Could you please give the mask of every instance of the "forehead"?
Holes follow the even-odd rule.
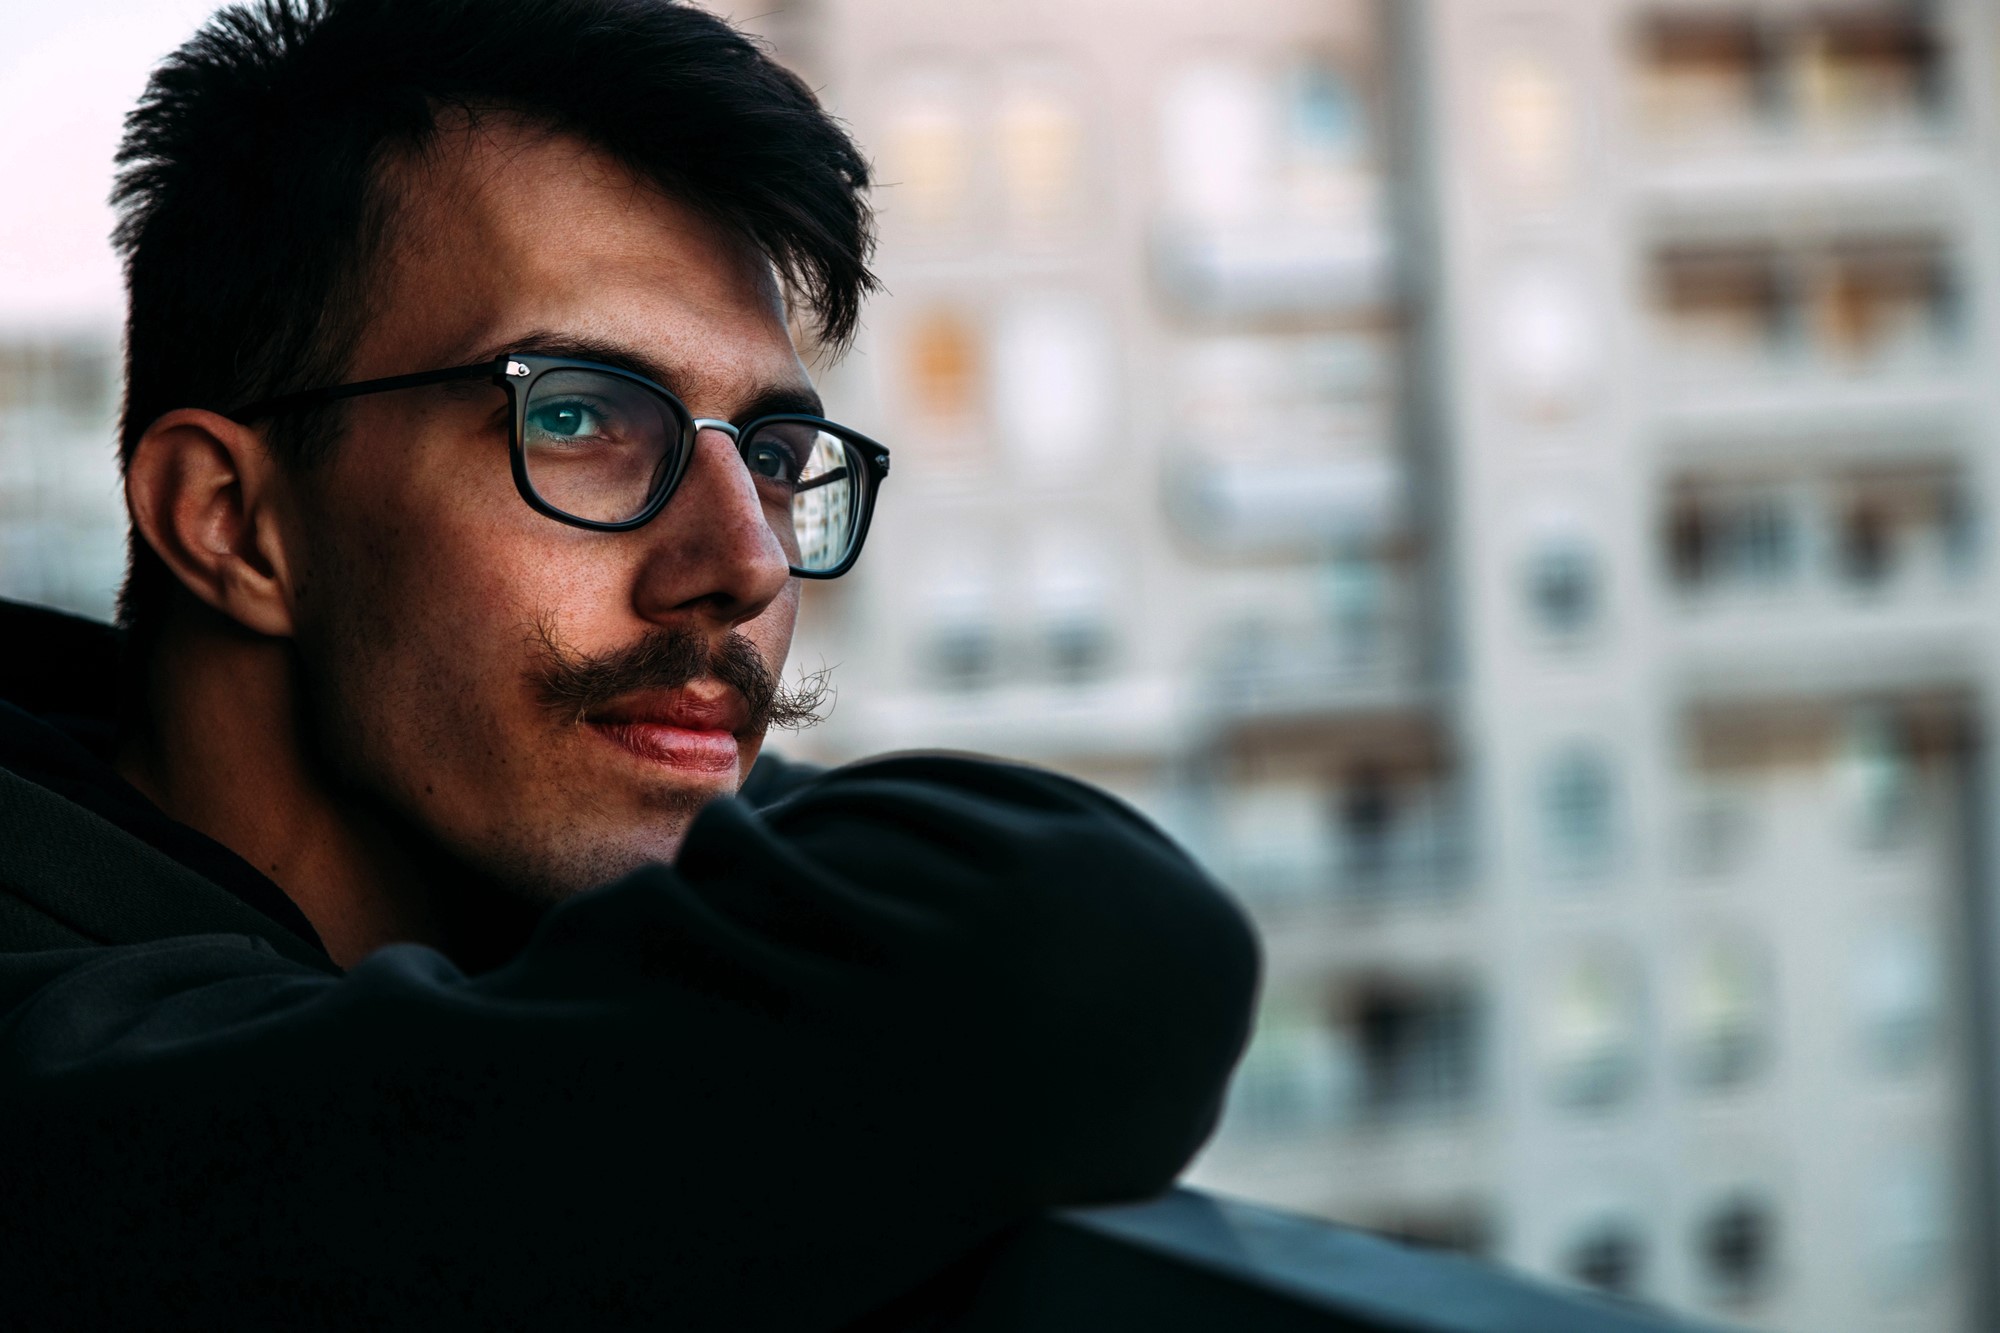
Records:
[[[673,367],[682,383],[718,394],[807,381],[787,328],[784,298],[771,265],[753,246],[666,194],[587,141],[507,117],[445,123],[428,154],[392,165],[386,182],[397,205],[379,270],[370,324],[351,370],[356,378],[455,364],[528,332],[558,332],[623,345]]]

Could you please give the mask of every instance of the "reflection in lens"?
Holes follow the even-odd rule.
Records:
[[[836,568],[849,551],[858,515],[858,491],[859,463],[848,446],[836,436],[818,432],[791,504],[793,529],[798,545],[797,567],[814,572]]]
[[[555,370],[538,377],[529,393],[522,426],[525,463],[530,485],[544,502],[566,514],[592,522],[615,523],[638,517],[668,477],[682,428],[670,405],[656,394],[621,376],[587,370]]]
[[[742,443],[743,454],[765,498],[767,512],[794,569],[820,573],[838,567],[849,552],[859,518],[861,466],[851,447],[840,437],[807,422],[781,421],[768,424]]]

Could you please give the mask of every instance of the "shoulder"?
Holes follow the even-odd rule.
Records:
[[[333,966],[320,949],[241,898],[94,811],[0,765],[0,825],[10,832],[0,843],[0,951],[67,949],[83,945],[126,945],[191,936],[257,936],[292,960],[328,971]]]
[[[825,767],[784,758],[768,750],[762,752],[736,795],[752,807],[761,808],[771,805],[796,791],[828,771]]]

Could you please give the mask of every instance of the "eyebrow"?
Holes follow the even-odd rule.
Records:
[[[477,359],[490,361],[509,353],[547,356],[600,363],[655,382],[685,403],[688,395],[685,380],[670,367],[622,343],[581,335],[537,331],[491,346]],[[823,403],[816,390],[772,384],[754,392],[734,418],[743,424],[762,416],[791,413],[824,416]]]

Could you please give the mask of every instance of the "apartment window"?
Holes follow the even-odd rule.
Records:
[[[1268,340],[1278,353],[1279,371],[1264,401],[1283,421],[1310,421],[1335,447],[1369,449],[1393,443],[1392,419],[1399,377],[1393,334],[1366,330]]]
[[[1771,985],[1763,955],[1742,939],[1708,939],[1693,948],[1684,961],[1680,985],[1683,1055],[1689,1077],[1698,1086],[1718,1090],[1743,1084],[1762,1068],[1769,1050]]]
[[[1894,560],[1894,535],[1891,516],[1882,505],[1867,497],[1859,497],[1847,506],[1840,520],[1839,549],[1840,572],[1847,582],[1863,587],[1872,587],[1886,581],[1892,571]]]
[[[1339,669],[1364,672],[1382,665],[1389,651],[1397,607],[1396,572],[1383,552],[1347,549],[1333,558],[1326,567],[1322,588],[1335,665]]]
[[[1927,365],[1949,349],[1957,336],[1958,293],[1954,268],[1942,246],[1926,239],[1846,242],[1828,254],[1815,302],[1815,343],[1831,363],[1850,368],[1892,368],[1904,364]]]
[[[1637,1222],[1622,1216],[1596,1217],[1582,1227],[1567,1247],[1561,1262],[1562,1269],[1574,1282],[1617,1296],[1632,1298],[1641,1292],[1645,1270],[1646,1246],[1643,1231]]]
[[[1339,794],[1337,809],[1343,852],[1344,877],[1361,885],[1376,885],[1387,878],[1392,863],[1394,836],[1400,813],[1399,795],[1387,771],[1377,765],[1363,763],[1350,770]]]
[[[912,452],[918,461],[965,462],[974,454],[981,421],[983,370],[978,331],[963,311],[938,306],[918,314],[907,327],[904,342],[903,388],[913,426]]]
[[[1834,567],[1842,581],[1858,589],[1873,589],[1910,575],[1949,579],[1967,572],[1971,557],[1972,513],[1967,481],[1956,466],[1918,466],[1861,470],[1835,479],[1828,501],[1836,520]]]
[[[1616,844],[1617,804],[1616,775],[1609,758],[1593,749],[1580,747],[1561,752],[1551,759],[1543,779],[1542,804],[1546,847],[1551,868],[1560,873],[1581,874],[1602,872],[1613,859]]]
[[[1111,659],[1112,636],[1107,624],[1099,618],[1068,618],[1051,623],[1046,630],[1046,649],[1051,673],[1055,679],[1068,684],[1080,684],[1102,678]]]
[[[1171,407],[1185,432],[1217,456],[1254,455],[1265,447],[1271,432],[1266,422],[1281,419],[1298,387],[1288,343],[1273,338],[1237,335],[1205,337],[1186,341],[1177,354],[1170,377]]]
[[[1275,1008],[1260,1016],[1255,1035],[1229,1088],[1226,1130],[1260,1140],[1308,1132],[1336,1122],[1341,1116],[1345,1079],[1338,1048],[1324,1028],[1305,1015]]]
[[[972,144],[967,111],[968,96],[959,77],[950,70],[919,71],[905,79],[890,116],[885,141],[882,204],[885,217],[893,222],[907,221],[918,233],[939,233],[964,223],[971,208]]]
[[[981,535],[960,533],[952,539],[950,520],[945,520],[933,540],[933,554],[926,570],[922,646],[922,673],[930,684],[949,690],[975,690],[995,684],[1001,664],[995,576],[996,552]]]
[[[1599,599],[1597,567],[1592,551],[1580,541],[1569,539],[1551,539],[1543,542],[1530,558],[1528,573],[1528,600],[1541,627],[1555,635],[1574,635],[1588,628],[1596,616]]]
[[[1795,570],[1800,541],[1792,504],[1783,491],[1751,486],[1687,486],[1677,492],[1669,515],[1667,536],[1669,567],[1677,584],[1690,589],[1768,586],[1788,579]]]
[[[975,333],[968,320],[954,311],[934,310],[917,319],[910,335],[908,379],[916,411],[929,420],[961,421],[974,413],[977,399],[978,359]]]
[[[1939,500],[1939,528],[1946,569],[1956,577],[1972,573],[1980,553],[1980,523],[1978,506],[1969,492],[1969,485],[1961,479],[1954,478],[1953,482],[1944,489]]]
[[[978,688],[992,683],[997,669],[997,637],[992,627],[967,621],[940,625],[934,630],[930,646],[931,673],[936,682],[947,689],[962,690]]]
[[[1742,863],[1754,847],[1757,822],[1749,807],[1750,799],[1739,783],[1716,773],[1691,773],[1693,796],[1684,812],[1680,845],[1683,866],[1691,875],[1713,877],[1727,874]]]
[[[1791,573],[1797,542],[1792,512],[1782,498],[1772,495],[1747,497],[1729,509],[1723,535],[1724,567],[1744,582],[1770,582]]]
[[[1332,845],[1326,815],[1326,793],[1320,784],[1309,781],[1260,781],[1232,791],[1222,810],[1226,850],[1226,874],[1232,885],[1248,897],[1268,905],[1279,905],[1323,893],[1332,862]]]
[[[1645,119],[1662,138],[1764,129],[1822,134],[1908,129],[1936,119],[1946,107],[1944,51],[1926,4],[1878,2],[1819,7],[1794,14],[1698,11],[1656,13],[1640,26],[1637,48]]]
[[[1395,355],[1385,335],[1365,332],[1328,335],[1227,335],[1190,339],[1171,366],[1169,407],[1180,435],[1206,456],[1287,466],[1377,455],[1394,446]]]
[[[12,409],[40,399],[44,393],[46,380],[40,365],[38,344],[18,344],[0,343],[0,412]]]
[[[1041,533],[1033,552],[1030,574],[1032,601],[1041,625],[1046,666],[1055,680],[1077,685],[1100,678],[1109,667],[1113,649],[1112,607],[1114,590],[1109,568],[1109,555],[1100,531],[1081,529],[1054,529]]]
[[[1937,1050],[1942,1012],[1943,973],[1938,947],[1930,931],[1910,920],[1893,919],[1876,923],[1855,948],[1851,985],[1861,1050],[1869,1065],[1882,1074],[1901,1075],[1925,1065]]]
[[[1727,1196],[1710,1207],[1697,1222],[1695,1241],[1697,1267],[1712,1296],[1721,1303],[1736,1305],[1748,1304],[1768,1291],[1775,1275],[1778,1244],[1778,1220],[1772,1204],[1758,1193],[1744,1192]]]
[[[1179,217],[1202,222],[1240,221],[1257,217],[1268,206],[1269,184],[1275,172],[1276,130],[1269,87],[1253,66],[1229,61],[1211,61],[1182,69],[1167,89],[1162,116],[1163,185],[1170,210]]]
[[[1824,12],[1794,30],[1791,86],[1795,110],[1805,125],[1820,129],[1847,129],[1907,124],[1929,119],[1942,112],[1944,101],[1943,48],[1921,4],[1879,4]]]
[[[1640,1075],[1642,1010],[1636,962],[1621,951],[1602,951],[1574,960],[1551,975],[1546,996],[1542,1037],[1553,1096],[1563,1104],[1588,1109],[1604,1108],[1619,1102],[1633,1091]]]
[[[1764,115],[1772,95],[1772,52],[1765,32],[1751,15],[1719,13],[1674,13],[1652,15],[1640,28],[1638,43],[1644,115],[1656,132],[1671,135],[1747,129]]]
[[[1784,349],[1793,336],[1794,304],[1790,273],[1782,267],[1776,247],[1751,243],[1738,245],[1694,245],[1665,248],[1657,257],[1654,268],[1655,298],[1669,352],[1686,367],[1725,369],[1759,365]]]
[[[1921,1298],[1936,1287],[1951,1257],[1953,1197],[1943,1154],[1933,1145],[1897,1145],[1874,1165],[1861,1223],[1867,1246],[1861,1258],[1877,1296],[1888,1306]]]
[[[1330,800],[1323,800],[1322,811],[1335,837],[1339,890],[1346,900],[1357,905],[1430,896],[1449,891],[1456,884],[1462,848],[1462,815],[1449,774],[1440,768],[1437,756],[1387,753],[1378,758],[1358,757],[1336,775]]]
[[[1003,313],[996,339],[992,410],[1007,445],[1024,467],[1029,480],[1069,479],[1089,469],[1111,451],[1116,374],[1108,327],[1098,304],[1084,296],[1043,292],[1014,300]],[[1121,480],[1129,484],[1136,460],[1126,458]]]
[[[1541,54],[1517,51],[1497,59],[1491,87],[1491,133],[1496,157],[1505,181],[1518,195],[1541,200],[1559,193],[1571,182],[1578,153],[1578,127],[1573,84],[1554,58]]]
[[[1903,845],[1916,829],[1920,806],[1913,749],[1905,722],[1894,707],[1877,703],[1854,705],[1845,711],[1835,758],[1845,814],[1856,842],[1865,848],[1889,852]]]
[[[1477,1093],[1480,1070],[1478,1005],[1470,986],[1460,981],[1377,978],[1354,984],[1339,1001],[1339,1024],[1356,1056],[1360,1109],[1372,1118],[1394,1120],[1458,1111],[1468,1105]]]
[[[1369,139],[1365,110],[1361,100],[1344,71],[1326,61],[1308,60],[1295,65],[1287,75],[1288,138],[1300,158],[1337,165],[1350,165],[1366,155]]]
[[[1292,213],[1303,218],[1350,219],[1374,202],[1365,171],[1369,157],[1369,133],[1364,104],[1345,71],[1326,61],[1308,58],[1293,65],[1281,79],[1282,150]]]
[[[1372,168],[1372,139],[1365,99],[1346,67],[1311,54],[1301,54],[1280,67],[1233,59],[1204,60],[1185,67],[1169,83],[1161,110],[1163,184],[1169,215],[1186,222],[1224,224],[1280,220],[1341,221],[1370,220],[1379,197]]]
[[[1654,301],[1664,348],[1686,370],[1703,373],[1767,372],[1796,364],[1844,374],[1926,370],[1954,353],[1960,340],[1960,280],[1952,253],[1936,237],[1915,234],[1851,237],[1823,245],[1784,246],[1761,240],[1689,243],[1665,246],[1654,260]]]
[[[95,427],[114,410],[118,370],[113,348],[91,342],[32,340],[0,345],[0,413],[15,408],[54,411],[82,426]]]
[[[1546,424],[1568,420],[1581,410],[1596,387],[1601,368],[1602,338],[1590,291],[1574,265],[1554,259],[1523,259],[1512,265],[1495,287],[1495,345],[1514,408],[1528,419]]]
[[[1016,235],[1040,236],[1075,220],[1083,208],[1082,191],[1085,178],[1083,120],[1067,81],[1058,71],[1033,67],[1014,70],[1006,80],[996,117],[997,147],[1005,210]]]

